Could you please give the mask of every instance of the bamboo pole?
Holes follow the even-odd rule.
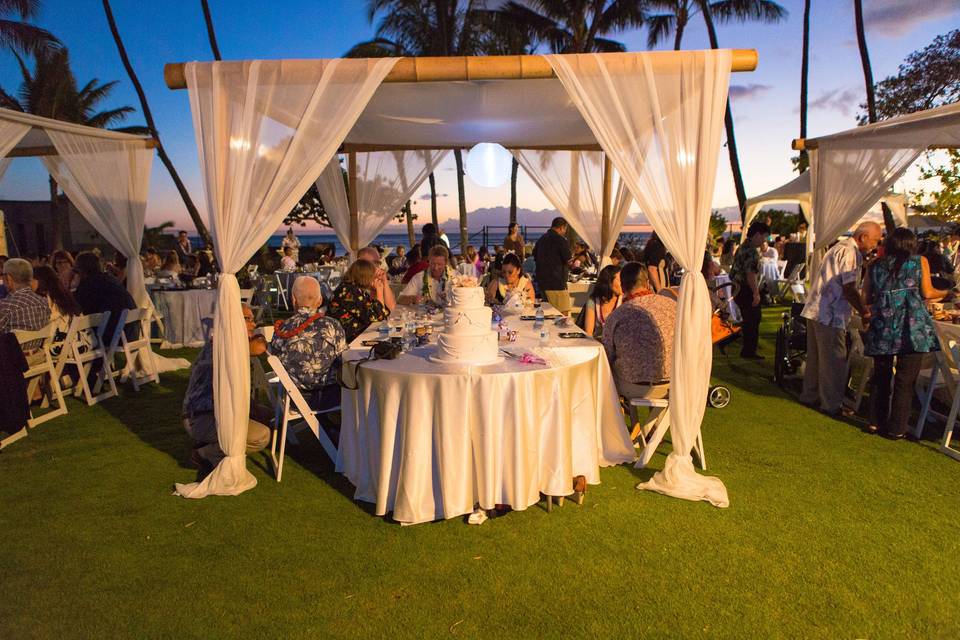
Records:
[[[359,250],[359,223],[357,181],[358,169],[356,152],[352,152],[348,154],[348,193],[350,216],[350,251],[354,256]]]
[[[5,157],[12,158],[27,157],[55,156],[59,154],[53,145],[47,145],[45,146],[23,147],[15,147],[9,151]],[[156,148],[157,144],[156,139],[144,139],[143,148]]]
[[[400,151],[433,150],[468,150],[474,145],[449,145],[445,144],[429,145],[350,143],[344,142],[339,149],[337,153],[364,152]],[[511,145],[504,145],[509,149],[514,149],[554,151],[603,151],[599,144],[593,143],[589,144],[561,145],[525,145],[521,147],[515,147]]]
[[[813,150],[818,149],[819,145],[819,140],[816,138],[797,138],[792,140],[791,144],[791,148],[796,151]],[[926,148],[929,150],[935,150],[956,149],[960,148],[960,145],[948,144],[933,144]]]
[[[601,231],[601,246],[596,250],[601,253],[605,253],[604,248],[609,240],[612,203],[612,174],[613,170],[611,162],[608,155],[604,152],[603,181]],[[599,258],[602,264],[607,255],[600,255]]]
[[[547,59],[540,55],[510,55],[504,56],[408,57],[400,58],[383,82],[390,83],[437,82],[487,80],[546,79],[556,77]],[[731,72],[754,72],[758,63],[758,52],[754,49],[733,49],[732,53]],[[164,67],[164,79],[169,89],[186,89],[184,69],[185,63],[167,63]],[[677,52],[666,51],[644,53],[650,56],[672,56]]]

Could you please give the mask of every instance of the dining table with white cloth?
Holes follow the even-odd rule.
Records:
[[[772,258],[762,257],[760,263],[760,273],[764,280],[774,286],[780,279],[780,272],[777,258]]]
[[[541,494],[561,497],[572,493],[573,478],[582,474],[590,485],[600,483],[599,468],[634,461],[636,456],[621,410],[607,357],[600,343],[590,338],[561,339],[559,332],[580,332],[575,326],[557,327],[549,319],[550,338],[544,346],[532,322],[508,316],[508,327],[519,332],[515,342],[500,341],[501,347],[512,354],[493,364],[481,366],[436,363],[430,360],[439,328],[435,328],[429,344],[415,348],[393,360],[370,360],[358,366],[357,390],[341,389],[342,420],[336,469],[356,487],[355,499],[374,503],[377,516],[393,512],[393,519],[406,525],[470,514],[478,503],[484,510],[505,504],[518,511],[538,503]],[[376,323],[354,341],[345,355],[345,383],[354,386],[352,362],[369,355],[369,349],[361,342],[379,339]],[[517,358],[526,352],[541,356],[547,364],[526,364]],[[545,315],[559,315],[551,306],[544,304]],[[399,306],[392,313],[404,313]]]
[[[214,316],[218,292],[214,289],[189,289],[185,290],[155,290],[151,292],[154,304],[163,319],[164,335],[160,349],[168,349],[186,347],[199,347],[203,345],[206,335],[203,320]]]

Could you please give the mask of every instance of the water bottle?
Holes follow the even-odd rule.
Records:
[[[417,346],[416,325],[412,320],[406,323],[404,332],[403,351],[408,352]]]
[[[380,340],[389,340],[390,328],[388,321],[382,321],[378,328],[378,335]]]
[[[550,342],[550,338],[551,336],[549,328],[545,324],[541,326],[539,334],[539,342],[540,346],[548,346]]]
[[[535,318],[534,327],[542,327],[544,324],[544,314],[542,306],[537,306],[535,312]]]

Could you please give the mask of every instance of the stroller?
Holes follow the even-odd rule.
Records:
[[[741,336],[741,329],[731,322],[729,310],[729,300],[734,297],[736,284],[730,282],[710,287],[713,310],[711,318],[711,340],[724,356],[726,347]],[[731,392],[725,385],[713,385],[709,387],[707,402],[713,408],[724,408],[729,404],[731,397]]]
[[[794,302],[791,306],[790,312],[783,313],[781,327],[777,330],[774,366],[774,378],[776,383],[782,387],[788,379],[797,376],[806,355],[806,322],[800,315],[804,306],[803,303]]]

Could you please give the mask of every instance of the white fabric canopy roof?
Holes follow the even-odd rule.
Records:
[[[180,495],[238,494],[256,483],[245,467],[244,452],[249,394],[246,342],[234,272],[242,266],[312,182],[328,168],[338,146],[346,141],[346,152],[373,151],[348,145],[373,145],[385,150],[408,147],[439,148],[495,141],[509,148],[601,147],[667,247],[685,269],[679,297],[670,411],[673,450],[664,469],[643,487],[680,497],[729,504],[723,482],[695,473],[690,455],[702,418],[711,365],[709,293],[699,271],[706,239],[732,56],[729,50],[546,56],[558,79],[380,84],[397,59],[267,61],[187,63],[185,70],[215,247],[224,270],[214,328],[215,410],[224,461],[199,485],[177,485]]]
[[[932,147],[960,147],[960,102],[895,118],[815,139],[810,150],[812,206],[814,220],[812,226],[814,256],[810,272],[817,274],[818,256],[841,233],[866,214],[869,209],[909,167],[925,149]]]

